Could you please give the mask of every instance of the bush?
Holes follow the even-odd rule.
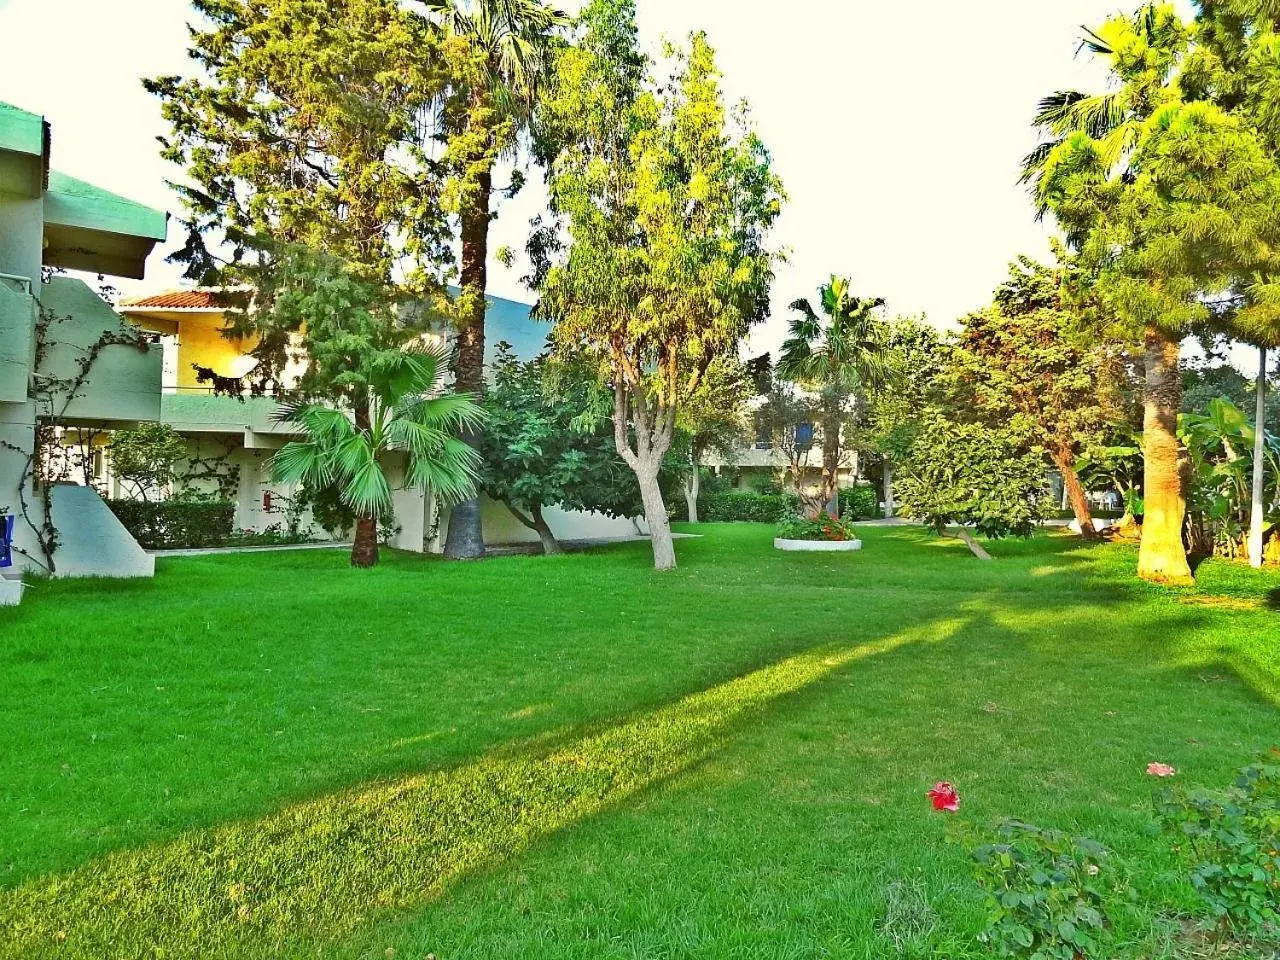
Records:
[[[135,539],[146,549],[193,548],[225,545],[232,536],[236,504],[226,501],[206,502],[119,500],[109,500],[107,505]]]
[[[1104,847],[1088,838],[1072,838],[1063,833],[1012,820],[999,824],[995,841],[979,847],[972,852],[974,875],[987,894],[990,922],[981,937],[999,956],[1053,960],[1101,960],[1115,956],[1110,948],[1111,928],[1107,912],[1133,897],[1117,873]]]
[[[882,515],[878,497],[875,487],[861,484],[856,486],[840,489],[840,501],[842,513],[853,519],[876,519]]]
[[[798,514],[788,515],[779,525],[777,534],[779,538],[793,540],[808,540],[837,542],[857,539],[856,532],[851,521],[845,518],[834,518],[823,516],[812,520]]]
[[[1242,770],[1233,787],[1225,791],[1166,789],[1156,797],[1156,814],[1162,825],[1177,836],[1185,837],[1196,862],[1189,879],[1221,925],[1248,936],[1267,937],[1276,934],[1280,919],[1280,750],[1273,750],[1263,761]]]
[[[792,509],[792,501],[788,496],[750,492],[727,492],[713,494],[700,498],[700,519],[709,522],[753,522],[776,523]]]

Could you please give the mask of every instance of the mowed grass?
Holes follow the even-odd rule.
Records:
[[[35,584],[20,609],[0,611],[0,957],[343,957],[544,958],[984,956],[974,941],[983,913],[962,849],[945,842],[946,818],[931,812],[922,794],[938,778],[959,784],[964,819],[981,825],[1007,815],[1090,834],[1128,862],[1151,916],[1196,910],[1195,898],[1160,839],[1148,832],[1151,759],[1174,764],[1188,782],[1219,783],[1280,737],[1280,577],[1225,564],[1205,564],[1196,591],[1166,592],[1133,582],[1131,549],[1083,547],[1059,535],[996,545],[990,565],[917,529],[866,528],[862,555],[790,555],[772,551],[766,526],[693,527],[705,537],[678,543],[680,570],[655,575],[643,543],[557,558],[506,558],[461,565],[396,554],[374,572],[352,572],[339,551],[162,560],[154,582]],[[1161,938],[1142,917],[1122,931],[1137,956],[1159,955]]]

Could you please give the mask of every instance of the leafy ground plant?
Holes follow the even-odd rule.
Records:
[[[844,518],[836,518],[822,515],[813,520],[797,514],[786,518],[779,524],[777,535],[780,539],[841,542],[857,539],[857,533],[852,522]]]
[[[1280,939],[1280,748],[1273,748],[1262,761],[1243,768],[1232,787],[1226,790],[1166,788],[1156,797],[1156,816],[1165,829],[1184,839],[1195,861],[1190,881],[1211,911],[1221,933],[1275,941]]]
[[[975,876],[988,895],[989,925],[979,938],[1003,957],[1027,958],[1031,960],[1083,960],[1113,957],[1109,913],[1123,906],[1130,893],[1104,846],[1090,839],[1073,837],[1061,832],[1008,819],[997,827],[995,841],[978,847],[972,854]]]

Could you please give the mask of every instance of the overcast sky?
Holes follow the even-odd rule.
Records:
[[[776,283],[774,318],[752,339],[755,350],[775,347],[785,326],[785,305],[836,272],[851,276],[859,294],[885,297],[892,313],[923,314],[942,325],[983,304],[1015,254],[1047,255],[1048,228],[1035,222],[1025,191],[1017,183],[1019,160],[1033,143],[1028,121],[1040,96],[1059,87],[1095,86],[1103,80],[1087,59],[1074,56],[1082,23],[1095,24],[1126,4],[1124,0],[915,0],[907,4],[861,0],[799,0],[783,5],[762,0],[637,0],[646,44],[704,29],[717,49],[729,99],[747,98],[790,196],[777,236],[792,252]],[[0,99],[46,116],[53,125],[53,163],[58,169],[153,206],[178,211],[165,180],[178,174],[158,157],[155,136],[165,132],[157,101],[143,90],[138,78],[189,70],[185,50],[189,5],[180,0],[0,0]],[[529,217],[544,199],[536,187],[503,207],[492,242],[522,250]],[[119,283],[128,293],[176,284],[180,273],[158,253],[151,258],[147,281]],[[523,273],[493,264],[490,293],[528,299],[517,278]],[[170,248],[182,240],[176,222],[170,227]]]

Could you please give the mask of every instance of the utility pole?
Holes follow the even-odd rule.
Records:
[[[1252,567],[1261,568],[1263,560],[1264,509],[1264,489],[1265,483],[1264,454],[1267,347],[1259,347],[1259,367],[1256,384],[1256,404],[1254,458],[1253,465],[1251,517],[1248,545],[1248,553]]]

